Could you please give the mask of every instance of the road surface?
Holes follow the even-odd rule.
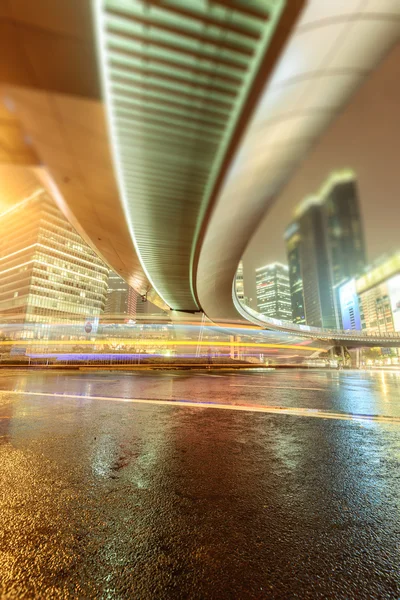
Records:
[[[394,598],[400,598],[400,373],[299,371],[207,372],[53,372],[0,371],[0,598],[11,598],[226,599],[269,598]]]

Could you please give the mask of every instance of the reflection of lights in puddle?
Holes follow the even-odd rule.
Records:
[[[385,397],[384,400],[387,401],[386,397],[387,395],[387,387],[385,379],[385,373],[383,372],[381,372],[381,379],[382,387],[382,391]]]
[[[92,468],[93,474],[101,477],[105,477],[109,476],[112,464],[114,460],[115,447],[115,443],[113,443],[111,438],[108,434],[100,438],[97,443],[92,464]]]

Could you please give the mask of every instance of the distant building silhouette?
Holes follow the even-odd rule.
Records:
[[[300,229],[299,224],[295,222],[288,227],[285,233],[285,237],[287,252],[289,274],[290,286],[290,292],[293,322],[299,324],[306,324],[305,314],[303,288],[303,282],[301,268],[301,259],[300,255],[301,243]]]
[[[107,297],[104,315],[105,320],[113,320],[117,322],[130,320],[134,320],[136,316],[136,306],[138,294],[117,274],[113,271],[110,271],[108,279]]]

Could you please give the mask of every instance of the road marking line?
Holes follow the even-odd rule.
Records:
[[[198,373],[194,375],[198,376],[213,377],[220,378],[224,378],[227,376],[221,375],[212,374],[206,373]]]
[[[285,386],[276,386],[268,385],[268,386],[249,384],[230,384],[230,387],[251,387],[267,389],[280,389],[301,390],[326,391],[328,391],[324,388],[305,387]]]
[[[327,419],[379,422],[391,424],[400,424],[400,417],[395,417],[379,415],[373,415],[329,412],[321,409],[303,408],[299,408],[276,406],[225,404],[200,401],[167,399],[169,400],[153,399],[94,396],[71,394],[63,394],[43,392],[35,392],[24,390],[0,390],[0,395],[9,394],[38,396],[80,400],[84,399],[106,401],[169,406],[177,406],[199,408],[210,408],[235,411],[254,412],[298,416]]]
[[[82,379],[81,377],[70,377],[69,376],[68,381],[80,381],[80,382],[84,381],[85,383],[88,382],[104,383],[104,379],[98,378],[86,378]],[[111,380],[107,378],[107,383],[113,383],[118,381],[118,379],[111,379]]]

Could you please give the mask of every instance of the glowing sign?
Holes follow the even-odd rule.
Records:
[[[357,292],[360,294],[369,289],[387,280],[400,271],[400,252],[398,252],[379,265],[368,272],[357,280]]]

